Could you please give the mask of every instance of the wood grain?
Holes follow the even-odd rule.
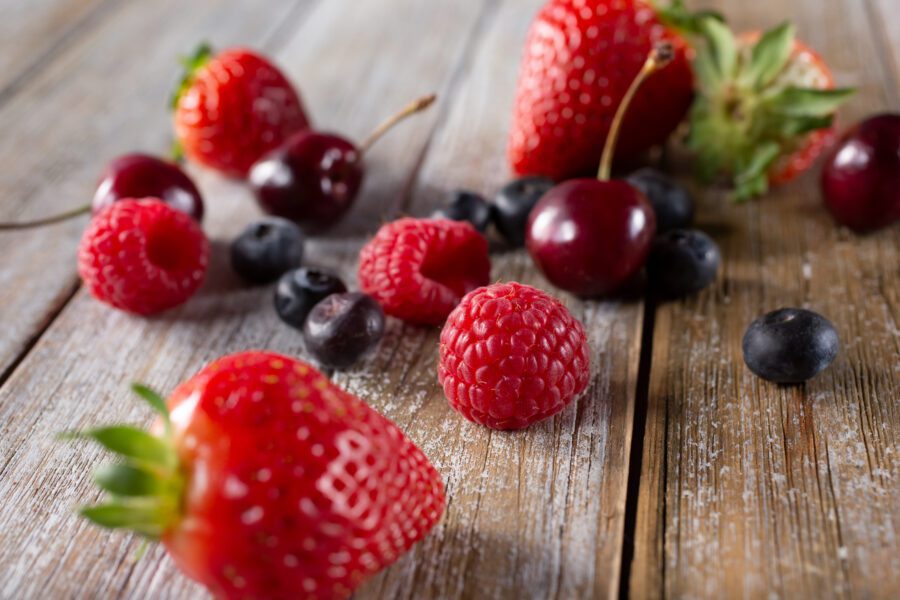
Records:
[[[0,104],[29,78],[87,31],[106,18],[112,18],[119,0],[7,0],[0,4]]]
[[[337,376],[338,381],[399,422],[436,462],[446,480],[451,503],[446,517],[432,537],[360,592],[363,597],[499,597],[511,592],[563,597],[613,594],[617,588],[628,448],[640,325],[640,305],[584,304],[568,299],[591,333],[595,382],[582,400],[558,417],[519,435],[494,433],[466,423],[448,407],[435,383],[436,332],[391,322],[380,352],[357,369]],[[73,505],[94,499],[86,474],[101,457],[94,449],[62,445],[52,440],[55,432],[111,419],[147,420],[143,410],[124,392],[126,382],[135,378],[168,390],[216,355],[256,346],[303,356],[298,335],[279,324],[271,308],[271,289],[243,289],[224,265],[225,243],[257,212],[242,185],[197,172],[209,209],[208,228],[217,242],[211,280],[200,294],[182,309],[152,320],[134,318],[106,309],[79,290],[0,389],[0,496],[7,501],[0,510],[0,560],[5,575],[0,595],[20,597],[67,596],[77,580],[79,593],[90,596],[193,597],[200,590],[177,573],[158,548],[136,564],[130,558],[133,537],[88,528],[71,514]],[[352,12],[340,2],[318,3],[275,55],[303,91],[317,125],[359,137],[389,111],[416,95],[434,90],[446,98],[438,108],[391,134],[368,155],[369,175],[361,203],[333,235],[310,243],[309,262],[337,269],[351,282],[358,248],[376,224],[400,211],[427,212],[445,187],[466,184],[489,193],[507,177],[501,154],[518,58],[526,26],[539,3],[466,1],[427,5],[416,0],[358,4]],[[522,251],[499,257],[494,277],[541,283]],[[384,13],[404,15],[402,25],[383,20]],[[87,159],[71,172],[87,170],[93,163]]]
[[[649,400],[630,591],[634,597],[866,597],[895,597],[900,587],[897,534],[900,523],[900,464],[896,455],[900,423],[900,340],[898,325],[899,228],[864,237],[837,228],[822,207],[816,177],[811,174],[755,203],[730,205],[721,193],[699,191],[699,227],[714,234],[725,259],[717,285],[690,299],[658,307],[653,338]],[[773,14],[796,21],[800,32],[832,65],[840,84],[859,86],[860,93],[843,115],[849,122],[890,105],[897,92],[884,70],[893,68],[879,51],[865,2],[830,0],[826,2],[715,2],[741,29],[772,25]],[[740,346],[745,327],[757,316],[781,306],[803,306],[820,312],[833,321],[842,338],[843,352],[831,369],[801,387],[774,386],[755,377],[744,367]]]

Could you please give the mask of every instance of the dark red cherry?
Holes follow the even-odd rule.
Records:
[[[107,206],[119,200],[152,197],[161,199],[172,207],[189,214],[198,222],[202,221],[204,210],[202,198],[196,186],[184,171],[177,164],[152,156],[135,153],[120,156],[109,162],[101,175],[92,203],[92,212],[96,213]]]
[[[627,91],[615,114],[603,152],[597,179],[577,179],[564,182],[552,188],[543,195],[531,211],[526,230],[526,246],[532,258],[547,278],[560,288],[582,296],[604,295],[623,287],[643,266],[647,258],[656,229],[656,219],[653,208],[643,193],[627,182],[609,179],[616,142],[629,102],[645,79],[672,59],[674,51],[670,43],[662,42],[651,50],[642,68]]]
[[[552,283],[563,289],[582,296],[598,296],[615,291],[641,269],[649,252],[656,228],[653,209],[643,194],[623,180],[574,179],[563,183],[546,192],[531,213],[526,232],[526,246],[536,264]]]
[[[360,188],[365,173],[360,153],[353,143],[337,135],[306,130],[293,135],[281,146],[265,155],[252,166],[248,177],[259,204],[266,212],[294,221],[309,231],[327,227],[335,223],[351,206]]]
[[[338,135],[307,130],[296,134],[258,160],[249,171],[249,182],[261,207],[267,212],[296,222],[310,234],[332,225],[340,219],[352,205],[362,184],[364,173],[363,157],[370,147],[385,133],[401,120],[430,106],[437,97],[430,95],[415,100],[381,124],[364,140],[358,145]]]
[[[869,231],[888,226],[900,217],[900,113],[887,113],[870,117],[849,130],[841,141],[831,152],[824,166],[821,181],[825,204],[839,223],[859,232]]]

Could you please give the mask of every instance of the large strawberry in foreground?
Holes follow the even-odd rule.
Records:
[[[191,58],[184,61],[187,71],[172,101],[176,137],[182,151],[190,159],[234,177],[245,177],[253,163],[263,154],[279,145],[292,134],[308,127],[308,121],[300,97],[290,82],[267,58],[247,49],[235,48],[214,55],[208,46],[202,45]]]
[[[693,63],[698,84],[698,93],[691,110],[688,146],[696,153],[697,172],[707,182],[723,176],[731,181],[736,199],[741,200],[764,194],[770,185],[789,181],[810,167],[834,136],[833,123],[836,109],[853,94],[853,89],[835,89],[831,71],[818,54],[795,38],[795,28],[787,22],[764,33],[753,32],[736,37],[718,17],[708,14],[690,15],[677,4],[665,14],[673,24],[693,33],[697,42],[696,55]]]
[[[537,15],[528,34],[518,82],[507,151],[511,168],[518,174],[539,174],[561,179],[595,171],[615,112],[631,83],[642,67],[650,49],[665,38],[671,41],[676,53],[670,64],[647,80],[635,97],[624,123],[616,154],[618,160],[632,161],[652,146],[663,143],[687,113],[693,94],[693,79],[683,38],[662,24],[654,8],[646,0],[550,0]]]
[[[220,598],[344,598],[370,574],[393,562],[432,528],[442,514],[445,501],[440,477],[423,453],[390,421],[304,363],[272,352],[243,352],[218,359],[175,390],[167,403],[141,385],[134,388],[162,414],[154,434],[126,426],[105,427],[76,435],[92,438],[122,456],[122,462],[99,469],[94,478],[112,496],[103,504],[85,508],[82,514],[102,526],[127,528],[163,542],[178,566]]]

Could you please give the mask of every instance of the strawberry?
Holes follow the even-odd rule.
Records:
[[[669,65],[648,79],[631,104],[617,148],[617,159],[631,162],[650,147],[664,142],[686,114],[691,102],[693,82],[684,39],[661,23],[655,10],[647,0],[550,0],[539,12],[528,33],[517,88],[507,152],[511,167],[517,174],[537,174],[559,179],[595,172],[617,107],[641,68],[650,49],[664,39],[671,40],[676,56]]]
[[[82,509],[82,514],[101,526],[128,528],[150,538],[161,540],[178,566],[220,598],[346,598],[364,578],[391,563],[425,535],[440,518],[445,502],[441,478],[425,456],[393,423],[304,363],[275,353],[243,352],[218,359],[176,389],[167,403],[145,386],[133,387],[160,415],[152,433],[128,426],[103,427],[74,435],[94,439],[123,459],[94,473],[96,482],[112,496],[103,504]]]
[[[190,59],[183,61],[187,70],[172,101],[175,132],[180,149],[190,159],[234,177],[245,177],[253,163],[263,154],[279,145],[293,133],[306,129],[309,125],[300,97],[286,77],[265,57],[244,48],[233,48],[213,56],[210,48],[203,44]]]
[[[695,152],[698,175],[708,183],[723,176],[731,180],[736,200],[743,200],[764,194],[770,185],[786,182],[808,169],[834,136],[833,122],[836,109],[852,95],[853,89],[836,89],[830,69],[814,51],[796,39],[794,25],[784,23],[764,33],[752,32],[736,37],[718,16],[709,13],[690,15],[679,2],[663,13],[668,22],[692,34],[697,42],[693,65],[698,85],[697,95],[691,109],[688,147]]]

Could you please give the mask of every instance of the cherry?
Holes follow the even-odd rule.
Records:
[[[199,222],[203,220],[204,208],[202,198],[195,184],[177,164],[144,154],[135,153],[120,156],[109,162],[101,175],[92,205],[92,212],[95,214],[107,206],[122,199],[152,197],[159,198],[172,207],[187,213]]]
[[[335,134],[306,130],[293,135],[280,146],[261,157],[250,169],[249,181],[259,204],[266,212],[295,221],[308,231],[327,228],[337,222],[350,208],[358,193],[364,178],[364,154],[379,138],[401,120],[430,106],[436,100],[433,94],[413,102],[380,125],[358,146],[345,138]]]
[[[829,155],[822,172],[821,185],[826,206],[839,223],[859,232],[869,231],[888,226],[900,217],[900,113],[885,113],[868,118],[849,130],[841,141]]]
[[[674,54],[671,45],[663,43],[652,49],[643,67],[626,93],[615,115],[602,157],[597,179],[574,179],[559,184],[544,194],[531,212],[526,231],[526,246],[534,261],[548,279],[560,288],[582,296],[596,296],[610,293],[621,287],[642,268],[649,252],[656,228],[656,221],[653,209],[646,197],[627,181],[609,179],[616,140],[629,103],[645,78],[669,62]]]
[[[204,210],[203,200],[196,186],[190,178],[177,164],[149,155],[133,153],[120,156],[110,161],[102,172],[92,203],[80,206],[68,211],[31,221],[11,223],[0,223],[0,231],[38,227],[64,221],[89,212],[95,214],[115,202],[126,199],[157,198],[176,209],[186,212],[198,222],[202,221]]]

